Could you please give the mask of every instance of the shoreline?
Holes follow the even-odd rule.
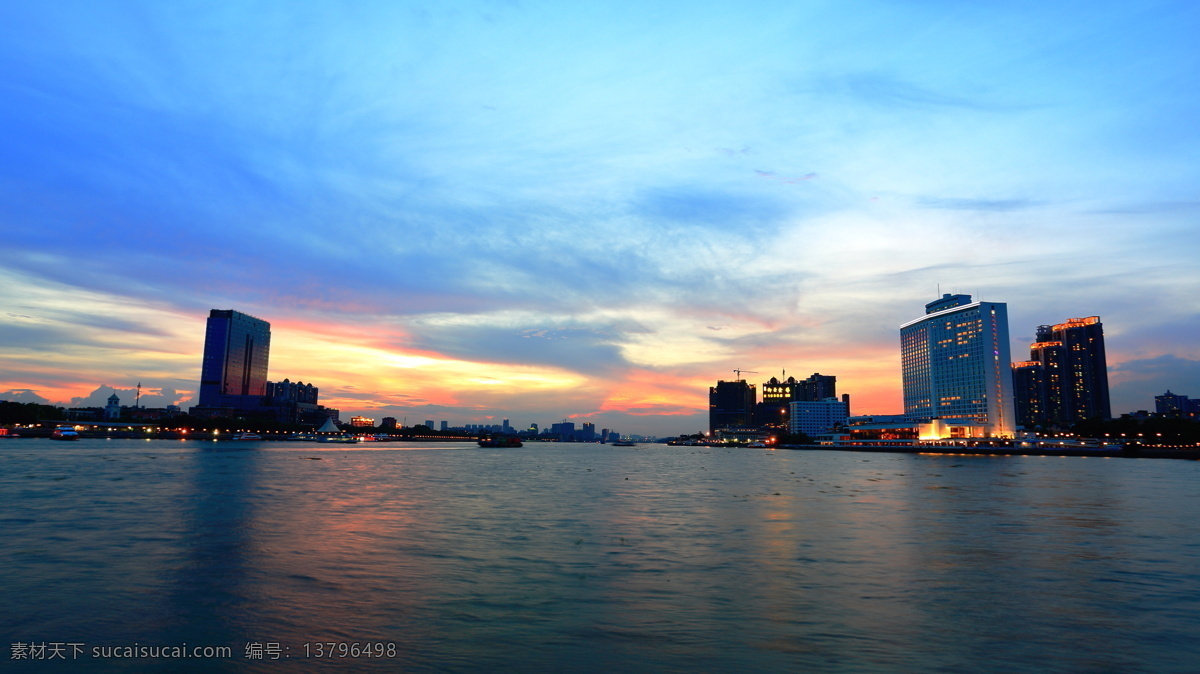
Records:
[[[1012,456],[1126,458],[1152,458],[1200,460],[1200,447],[1169,447],[1153,446],[1127,447],[1119,449],[1098,449],[1078,447],[1047,448],[975,447],[953,447],[878,445],[839,446],[821,445],[785,445],[777,448],[800,451],[845,451],[875,453],[895,453],[958,456]]]

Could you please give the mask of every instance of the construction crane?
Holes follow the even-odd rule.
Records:
[[[734,371],[738,378],[737,381],[741,381],[741,375],[743,372],[748,373],[758,373],[755,371],[742,370],[740,369],[735,369]]]

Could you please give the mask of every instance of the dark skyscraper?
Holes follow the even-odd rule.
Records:
[[[755,386],[743,380],[733,382],[718,381],[716,387],[710,387],[709,399],[710,405],[710,432],[714,432],[718,429],[750,426],[753,420],[756,398]]]
[[[259,407],[266,392],[270,339],[270,323],[236,311],[213,309],[208,317],[198,405],[205,408],[220,408],[229,407],[246,409]]]
[[[1046,402],[1045,369],[1040,361],[1025,361],[1012,364],[1013,385],[1016,419],[1018,426],[1031,430],[1036,426],[1045,422],[1046,416],[1045,406]]]
[[[1085,420],[1111,418],[1103,329],[1098,316],[1083,318],[1072,318],[1061,324],[1038,326],[1036,341],[1032,344],[1030,361],[1013,364],[1014,383],[1018,390],[1018,407],[1027,411],[1020,422],[1028,428],[1042,424],[1066,426]],[[1040,384],[1033,381],[1040,370]]]

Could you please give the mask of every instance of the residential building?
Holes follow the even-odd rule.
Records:
[[[1040,361],[1023,361],[1012,363],[1015,412],[1015,419],[1018,426],[1030,430],[1045,423],[1047,394],[1045,379],[1046,369]]]
[[[1012,365],[1016,389],[1019,423],[1028,429],[1041,425],[1069,426],[1084,420],[1111,418],[1103,328],[1098,315],[1084,318],[1072,318],[1061,324],[1038,326],[1036,340],[1031,346],[1030,360]]]
[[[716,386],[709,389],[709,429],[712,433],[721,428],[746,427],[752,425],[756,398],[756,387],[741,379],[733,382],[718,381]]]
[[[970,295],[946,294],[939,299],[925,305],[925,315],[902,325],[900,330],[904,404],[906,417],[917,423],[939,420],[938,428],[953,428],[956,435],[974,437],[1012,437],[1015,427],[1007,307],[1005,303],[973,301]]]

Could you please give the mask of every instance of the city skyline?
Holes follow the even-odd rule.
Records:
[[[322,402],[349,416],[595,422],[632,433],[673,434],[707,428],[707,388],[739,369],[754,370],[757,385],[782,372],[831,372],[864,415],[902,412],[898,328],[929,298],[948,292],[1008,304],[1012,354],[1025,354],[1039,327],[1072,315],[1103,318],[1113,414],[1148,408],[1166,389],[1200,395],[1197,201],[1200,95],[1189,86],[1200,57],[1193,44],[1200,9],[1188,3],[1059,3],[1025,8],[767,3],[741,8],[660,3],[572,7],[484,2],[445,6],[355,5],[179,7],[150,3],[68,3],[0,8],[0,63],[5,67],[0,202],[6,253],[0,260],[0,399],[62,403],[143,382],[143,404],[197,404],[205,313],[227,307],[271,321],[271,372],[320,385]]]

